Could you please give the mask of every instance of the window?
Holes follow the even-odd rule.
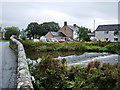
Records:
[[[114,38],[114,41],[118,41],[118,38]]]
[[[105,41],[108,41],[108,38],[105,38]]]
[[[110,32],[106,31],[105,30],[104,34],[108,34]]]

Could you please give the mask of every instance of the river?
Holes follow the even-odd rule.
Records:
[[[47,55],[51,55],[54,59],[55,58],[62,60],[64,57],[67,61],[68,66],[75,65],[79,65],[86,66],[89,62],[93,61],[98,60],[102,63],[109,63],[111,64],[118,63],[120,59],[120,56],[118,54],[114,54],[105,52],[77,52],[73,51],[71,52],[41,52],[37,53],[39,52],[34,53],[36,52],[31,52],[27,53],[27,58],[29,58],[33,60],[35,60],[39,58],[46,57]]]

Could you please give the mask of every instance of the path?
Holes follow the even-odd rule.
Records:
[[[15,54],[9,47],[9,42],[0,42],[0,88],[7,88],[8,90],[12,88],[16,88],[17,79],[16,74],[16,67],[17,63],[16,62],[16,58]]]

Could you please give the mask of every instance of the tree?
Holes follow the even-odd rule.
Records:
[[[19,31],[20,31],[18,27],[16,27],[12,26],[12,27],[3,28],[6,30],[5,35],[5,39],[8,40],[9,40],[12,35],[16,35],[18,37],[20,33]]]
[[[87,28],[80,26],[82,27],[78,27],[79,29],[77,32],[79,42],[80,40],[85,41],[90,41],[90,39],[88,35],[89,31],[90,32],[92,31]]]
[[[34,36],[40,33],[37,32],[40,30],[40,27],[38,23],[37,22],[33,22],[29,24],[28,25],[26,30],[25,31],[27,32],[27,36],[28,36],[30,40],[32,36],[34,39]]]
[[[118,29],[117,28],[114,32],[114,35],[119,35],[120,37],[120,30]]]
[[[33,22],[29,24],[28,25],[26,30],[25,31],[27,32],[27,36],[28,36],[30,40],[32,36],[34,38],[36,37],[34,36],[39,36],[39,39],[41,35],[42,36],[46,35],[49,31],[53,31],[57,32],[60,28],[59,24],[55,22],[45,22],[41,24],[38,24],[37,22]]]
[[[52,31],[57,32],[60,28],[59,24],[55,22],[45,22],[42,24],[40,24],[42,32],[42,35],[46,35],[49,31]]]

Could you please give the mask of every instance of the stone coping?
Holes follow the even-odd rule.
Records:
[[[17,54],[16,53],[17,57],[17,67],[18,65],[17,70],[17,88],[18,90],[20,89],[23,90],[21,89],[25,90],[23,89],[28,90],[34,90],[32,83],[31,77],[32,77],[29,71],[28,65],[25,52],[24,48],[21,42],[14,38],[16,37],[13,35],[10,37],[10,48],[16,52]]]

